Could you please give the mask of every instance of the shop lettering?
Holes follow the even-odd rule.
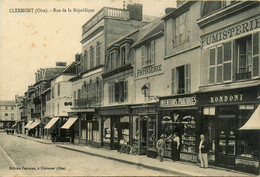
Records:
[[[179,98],[169,99],[161,100],[161,106],[173,106],[188,105],[196,105],[197,101],[196,97],[195,96],[193,97],[189,97]]]
[[[138,69],[137,72],[137,76],[135,77],[143,76],[141,75],[151,74],[157,72],[162,71],[162,64],[159,65],[146,67],[141,69]]]
[[[210,97],[210,103],[220,103],[233,102],[242,101],[243,99],[243,95],[241,94],[235,94],[237,95],[222,96],[220,96]]]
[[[258,29],[260,28],[260,17],[256,17],[256,18],[248,20],[242,23],[225,28],[223,30],[204,36],[201,37],[201,43],[202,47],[219,42],[233,37],[233,36],[237,36],[241,34],[249,32],[253,30]]]
[[[198,157],[194,155],[182,154],[181,152],[180,157],[181,159],[186,161],[197,162],[198,161]]]
[[[137,108],[133,109],[133,113],[135,114],[144,113],[152,113],[157,112],[157,109],[154,107],[147,107],[143,108]]]

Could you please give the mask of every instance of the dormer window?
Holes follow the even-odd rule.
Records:
[[[142,66],[148,66],[154,64],[155,60],[155,41],[153,41],[147,44],[142,46]]]
[[[124,66],[126,63],[127,58],[126,53],[126,46],[122,46],[120,51],[121,57],[121,66]]]
[[[94,66],[94,49],[92,45],[90,48],[90,68],[91,70]]]
[[[96,66],[99,66],[100,64],[100,58],[101,46],[99,42],[97,42],[96,49]]]

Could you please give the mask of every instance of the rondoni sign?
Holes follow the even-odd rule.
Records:
[[[205,35],[201,37],[201,47],[202,47],[216,43],[231,38],[235,36],[241,35],[248,32],[258,29],[260,29],[260,16],[258,16],[236,24],[223,28],[222,29],[212,33]]]

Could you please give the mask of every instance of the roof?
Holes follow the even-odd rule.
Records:
[[[65,68],[66,67],[63,67],[59,68],[45,68],[45,72],[43,80],[49,80],[53,77],[58,73],[63,71]]]
[[[0,101],[0,105],[5,106],[15,106],[15,101],[7,100],[2,100],[4,101]]]
[[[75,75],[76,73],[76,65],[75,67],[76,63],[77,62],[73,62],[65,68],[63,68],[63,71],[59,72],[52,77],[54,79],[63,74],[71,74]]]
[[[152,36],[160,32],[162,32],[163,34],[164,28],[164,21],[161,20],[161,18],[157,18],[156,20],[139,29],[139,33],[138,40],[134,43],[132,47],[136,47],[140,44],[151,38]]]

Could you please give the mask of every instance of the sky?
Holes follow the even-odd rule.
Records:
[[[108,7],[123,8],[123,0],[76,0],[78,1],[69,0],[0,0],[0,60],[0,100],[14,100],[16,94],[22,96],[30,84],[35,84],[35,73],[37,69],[49,67],[55,67],[55,63],[59,61],[70,63],[74,61],[74,57],[76,53],[81,53],[81,35],[82,31],[81,27],[85,23],[103,7]],[[130,2],[143,4],[143,15],[159,16],[164,16],[166,7],[175,7],[175,0],[125,0],[127,5]],[[68,8],[72,9],[77,8],[81,9],[84,8],[89,9],[90,12],[68,12]],[[18,8],[33,8],[34,12],[13,12]],[[54,12],[54,8],[62,10],[59,12]],[[66,12],[62,12],[63,8]],[[45,11],[47,8],[48,12]]]

